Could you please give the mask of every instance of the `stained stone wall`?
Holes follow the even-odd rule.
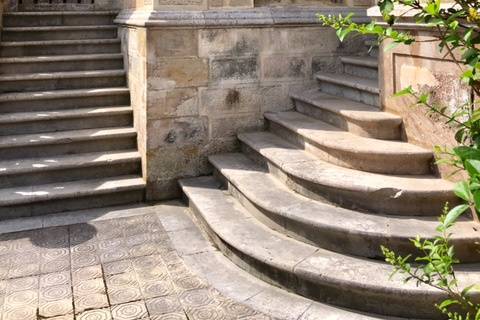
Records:
[[[401,45],[387,51],[383,50],[391,43],[385,42],[380,50],[380,72],[381,102],[384,110],[400,115],[403,119],[404,125],[404,140],[423,147],[430,149],[437,145],[442,146],[453,146],[457,144],[454,138],[455,130],[446,124],[444,120],[428,113],[424,107],[412,107],[414,100],[408,97],[394,97],[395,93],[409,86],[420,92],[431,92],[434,101],[448,107],[447,112],[455,107],[464,104],[469,98],[471,90],[461,81],[460,76],[462,72],[451,59],[445,57],[445,53],[438,50],[438,42],[432,41],[432,34],[433,30],[425,26],[415,26],[413,18],[406,14],[403,19],[398,21],[397,28],[410,32],[418,41],[411,46]],[[439,172],[444,178],[451,179],[450,173],[452,169],[447,166],[438,167]],[[368,13],[374,18],[379,18],[379,11],[375,8],[371,8]]]
[[[127,58],[129,81],[135,113],[135,125],[139,133],[139,148],[142,154],[144,176],[147,180],[147,199],[164,199],[179,196],[177,178],[210,174],[211,170],[207,160],[208,155],[223,152],[230,152],[238,149],[236,134],[241,131],[263,129],[263,112],[286,110],[293,108],[288,93],[314,85],[313,73],[320,70],[336,71],[340,55],[356,53],[363,47],[363,41],[359,39],[346,44],[339,43],[332,29],[323,27],[316,23],[315,13],[320,9],[297,10],[287,9],[256,9],[250,10],[169,13],[165,12],[149,13],[147,21],[142,14],[123,13],[116,20],[120,24],[122,41]],[[365,10],[358,10],[359,15],[364,14]]]

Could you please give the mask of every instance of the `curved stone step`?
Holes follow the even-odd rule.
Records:
[[[31,112],[46,111],[70,109],[112,106],[130,106],[130,93],[128,87],[112,87],[110,88],[94,88],[70,90],[57,90],[32,92],[10,93],[0,94],[0,113],[17,112]]]
[[[268,123],[269,130],[324,160],[337,165],[358,170],[378,173],[393,174],[427,174],[431,172],[430,166],[433,160],[433,152],[405,142],[372,139],[358,136],[297,112],[283,112],[269,113],[263,114]]]
[[[331,124],[335,126],[361,136],[372,138],[390,140],[401,140],[401,134],[402,118],[393,114],[378,110],[378,108],[344,98],[330,95],[320,91],[319,89],[311,89],[303,92],[291,95],[294,101],[296,109],[299,112]]]
[[[89,39],[85,40],[69,40],[33,41],[11,42],[0,42],[0,56],[3,57],[30,56],[53,55],[95,54],[104,53],[117,53],[121,52],[120,44],[121,44],[120,39]]]
[[[320,87],[323,92],[330,94],[347,98],[359,102],[365,103],[374,106],[379,106],[379,95],[380,91],[379,89],[378,80],[344,74],[323,73],[317,73],[315,77],[320,83]]]
[[[21,11],[17,12],[3,12],[4,18],[3,25],[6,27],[18,27],[41,26],[64,26],[87,25],[103,25],[112,24],[114,19],[118,12],[110,11]]]
[[[0,136],[5,135],[13,135],[35,133],[96,128],[117,127],[127,126],[133,124],[133,108],[121,106],[117,107],[113,106],[104,108],[86,108],[39,112],[25,112],[0,114]]]
[[[4,136],[0,137],[0,151],[3,159],[31,158],[67,154],[96,152],[114,150],[123,150],[136,148],[136,132],[134,128],[130,127],[121,127],[119,128],[102,128],[42,133],[21,135]]]
[[[123,54],[119,53],[108,53],[106,54],[89,54],[71,55],[49,56],[16,57],[0,58],[0,74],[26,74],[43,72],[80,71],[105,70],[114,70],[123,69]]]
[[[102,88],[121,87],[126,85],[126,71],[122,69],[118,70],[104,70],[55,72],[0,75],[0,92],[4,93],[11,92],[24,92],[48,90],[69,90],[93,88]]]
[[[327,200],[346,208],[366,210],[380,214],[414,216],[438,216],[442,213],[445,202],[449,202],[452,206],[460,202],[453,192],[453,183],[431,176],[402,176],[377,174],[354,170],[333,165],[310,155],[271,133],[266,132],[240,133],[239,138],[247,155],[260,163],[268,165],[271,172],[300,194],[316,199]]]
[[[418,235],[424,238],[432,239],[439,234],[436,229],[439,223],[436,217],[412,217],[371,215],[330,205],[322,202],[311,200],[291,191],[275,178],[242,154],[233,153],[209,156],[209,158],[217,173],[216,177],[222,177],[228,184],[230,193],[245,207],[260,220],[277,231],[319,247],[337,252],[366,257],[384,259],[379,246],[384,245],[403,255],[412,254],[418,254],[410,240]],[[474,222],[465,218],[465,221],[459,221],[452,230],[451,240],[456,249],[456,256],[463,262],[480,262],[480,253],[477,246],[480,241],[480,227]]]
[[[0,161],[0,185],[4,188],[37,184],[41,181],[44,184],[69,181],[100,178],[135,174],[140,172],[140,163],[141,159],[140,154],[136,151],[129,150],[125,151],[114,151],[68,155],[46,157],[46,158],[30,158]]]
[[[217,246],[235,263],[244,269],[266,281],[311,298],[337,305],[373,313],[410,318],[443,319],[433,306],[446,296],[438,290],[412,283],[406,284],[396,276],[391,282],[389,278],[392,271],[392,267],[384,263],[344,255],[318,248],[284,236],[258,223],[241,204],[221,190],[217,189],[219,185],[210,177],[182,180],[181,185],[196,216]],[[480,273],[477,266],[469,272],[458,272],[460,286],[480,281]]]
[[[82,180],[70,182],[61,182],[50,184],[17,187],[0,189],[0,219],[8,219],[52,213],[116,205],[135,202],[141,202],[144,197],[145,182],[140,176],[120,176],[107,178],[90,180]]]
[[[117,37],[117,26],[113,24],[107,25],[61,26],[35,26],[13,27],[5,27],[2,31],[2,41],[30,41],[53,40],[65,40],[88,39],[111,39]]]
[[[344,56],[339,58],[344,66],[344,73],[349,74],[355,76],[378,80],[378,58],[374,58],[370,56]]]

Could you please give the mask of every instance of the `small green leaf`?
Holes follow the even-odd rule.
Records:
[[[444,225],[449,226],[453,224],[469,207],[467,204],[461,204],[463,205],[459,205],[450,210],[446,216],[444,221]]]
[[[414,91],[412,87],[413,86],[409,86],[394,94],[394,97],[399,97],[407,95],[411,95],[415,92]]]
[[[470,190],[468,182],[464,181],[461,181],[456,184],[454,188],[454,193],[460,198],[468,202],[469,202],[472,200],[472,196]]]

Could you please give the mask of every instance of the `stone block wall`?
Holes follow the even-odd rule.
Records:
[[[180,195],[177,183],[178,178],[211,174],[211,169],[206,158],[213,153],[238,151],[237,132],[263,129],[263,114],[268,111],[288,110],[293,107],[288,95],[294,91],[316,85],[312,75],[319,70],[337,71],[340,55],[356,53],[364,46],[361,38],[346,44],[339,43],[333,30],[316,24],[315,14],[318,10],[309,11],[308,19],[297,12],[289,16],[284,9],[276,10],[278,18],[272,18],[272,11],[257,9],[243,12],[244,21],[237,19],[242,12],[211,13],[215,20],[205,15],[198,17],[182,13],[183,25],[179,25],[179,19],[172,20],[164,13],[159,13],[155,20],[143,21],[140,17],[120,16],[116,19],[121,25],[121,33],[124,50],[128,55],[129,81],[135,113],[135,124],[139,134],[139,146],[143,160],[143,172],[147,182],[147,199],[166,199]]]

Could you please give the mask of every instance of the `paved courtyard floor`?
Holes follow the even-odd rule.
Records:
[[[30,221],[41,229],[0,234],[0,320],[54,319],[59,320],[79,319],[83,320],[192,319],[270,319],[269,317],[223,295],[190,268],[172,244],[172,235],[179,236],[168,232],[156,213],[147,211],[146,214],[123,217],[107,216],[102,220],[95,219],[86,223],[69,224],[89,217],[68,217],[63,220],[64,225],[48,227],[47,219],[41,218]],[[170,220],[174,224],[179,222]]]

